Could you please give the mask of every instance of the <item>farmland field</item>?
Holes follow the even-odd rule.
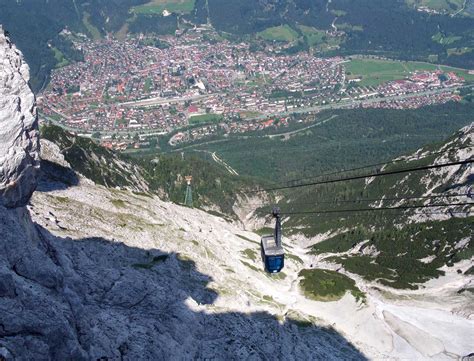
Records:
[[[148,3],[143,5],[137,6],[132,8],[132,12],[139,14],[162,14],[164,10],[168,10],[169,12],[182,13],[189,13],[194,9],[195,0],[153,0]]]
[[[99,30],[90,22],[90,14],[86,12],[84,12],[83,23],[86,28],[87,29],[94,40],[97,40],[101,38],[101,34]]]
[[[440,11],[445,11],[451,13],[455,12],[459,10],[463,7],[463,0],[407,0],[408,5],[424,6],[433,10]]]
[[[189,122],[189,124],[193,124],[206,123],[211,123],[218,122],[223,119],[223,116],[219,114],[204,114],[202,115],[198,115],[190,117]]]
[[[325,35],[326,35],[325,31],[316,29],[316,28],[311,27],[302,25],[298,26],[298,27],[304,35],[309,46],[315,46],[321,44],[325,42]]]
[[[349,62],[346,67],[349,79],[360,78],[362,79],[359,85],[364,86],[376,86],[385,82],[404,78],[410,75],[411,72],[420,71],[432,71],[438,69],[448,72],[448,71],[452,71],[470,81],[474,81],[474,75],[470,74],[465,69],[459,69],[447,66],[440,66],[433,64],[421,62],[407,62],[387,60],[365,59],[354,59]]]
[[[282,25],[275,27],[269,28],[259,33],[258,32],[258,36],[266,40],[273,41],[290,42],[295,41],[298,37],[298,33],[288,25]]]

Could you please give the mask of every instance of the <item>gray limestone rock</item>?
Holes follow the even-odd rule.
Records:
[[[25,62],[21,53],[9,40],[0,26],[0,205],[12,208],[24,206],[29,200],[36,186],[39,167],[39,140],[38,121],[34,95],[29,86],[29,67]]]

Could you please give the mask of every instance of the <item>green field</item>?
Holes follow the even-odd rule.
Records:
[[[427,7],[434,10],[444,12],[453,13],[460,10],[463,6],[464,0],[407,0],[408,5],[414,5],[418,7],[423,6]]]
[[[302,33],[308,45],[312,47],[325,43],[326,34],[325,31],[316,29],[317,28],[302,25],[298,26],[298,27]]]
[[[219,114],[205,114],[201,115],[198,115],[190,117],[189,122],[190,125],[192,125],[204,123],[213,123],[221,121],[223,118],[223,116]]]
[[[61,51],[55,47],[51,47],[52,51],[54,52],[54,56],[57,61],[56,68],[60,68],[69,65],[69,62]]]
[[[301,277],[300,286],[306,296],[317,301],[322,301],[326,302],[331,301],[336,301],[342,298],[347,292],[351,292],[352,294],[357,300],[365,298],[364,294],[357,287],[354,280],[344,275],[334,271],[318,269],[308,269],[300,272],[299,275]]]
[[[239,113],[241,118],[248,119],[254,118],[258,117],[262,115],[263,114],[256,111],[243,111]]]
[[[257,34],[257,36],[265,40],[271,41],[288,42],[292,42],[298,39],[298,33],[288,25],[280,25],[282,26],[272,27],[267,29]]]
[[[474,50],[474,48],[468,47],[464,47],[460,48],[448,48],[447,50],[448,56],[455,55],[462,55],[470,52]]]
[[[411,74],[411,72],[420,71],[433,71],[437,69],[440,69],[447,72],[452,71],[463,77],[468,81],[474,81],[474,75],[468,74],[467,70],[445,66],[421,62],[406,62],[389,60],[367,59],[353,59],[346,65],[346,69],[349,79],[359,78],[363,79],[358,84],[361,86],[377,86],[385,82],[394,80],[403,79]]]
[[[462,37],[460,36],[446,36],[444,35],[440,32],[439,32],[433,36],[432,39],[434,41],[442,45],[448,45],[453,43],[462,39]]]
[[[168,10],[169,12],[180,13],[190,13],[194,8],[195,0],[153,0],[148,3],[144,5],[133,7],[132,11],[137,14],[162,14],[164,10]]]
[[[147,78],[145,81],[144,88],[145,92],[149,93],[151,90],[153,86],[153,80],[151,78]]]
[[[99,30],[90,22],[90,14],[86,12],[84,12],[83,23],[86,28],[95,41],[101,38],[101,34]]]

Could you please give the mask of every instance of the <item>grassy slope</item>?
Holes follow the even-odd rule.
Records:
[[[346,292],[351,292],[357,300],[364,298],[364,294],[359,290],[352,279],[344,275],[334,271],[318,269],[308,269],[300,271],[299,276],[303,278],[300,281],[300,285],[303,291],[306,296],[317,301],[336,301],[342,298]]]
[[[462,8],[464,0],[405,0],[409,5],[424,6],[437,11],[445,11],[451,13],[456,12]]]
[[[291,42],[295,41],[298,37],[298,33],[288,25],[282,25],[280,26],[268,28],[261,32],[256,35],[266,40],[273,41],[287,42]]]
[[[195,0],[153,0],[148,3],[143,5],[137,6],[132,8],[132,11],[137,14],[162,14],[165,9],[171,12],[182,13],[190,13],[194,8]]]

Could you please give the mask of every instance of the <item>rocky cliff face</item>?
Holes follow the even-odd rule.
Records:
[[[37,176],[39,168],[39,143],[38,122],[34,96],[28,84],[29,78],[29,69],[22,55],[6,36],[0,26],[0,204],[9,208],[25,206],[36,186]]]

